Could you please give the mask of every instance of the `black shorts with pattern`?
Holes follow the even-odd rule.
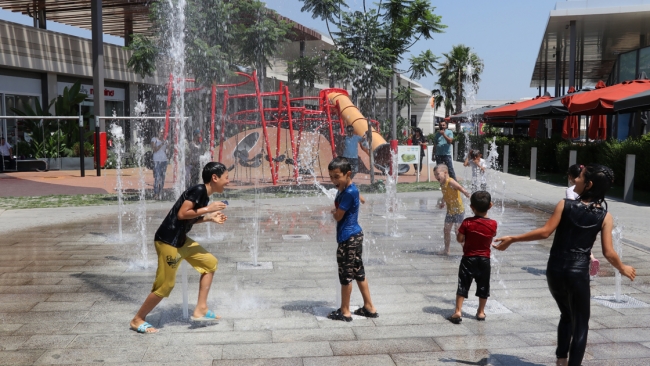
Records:
[[[349,285],[353,280],[360,281],[365,281],[365,272],[362,260],[363,234],[362,232],[352,236],[347,240],[338,244],[337,253],[337,259],[339,279],[341,285]]]

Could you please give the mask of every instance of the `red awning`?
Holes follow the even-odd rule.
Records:
[[[567,139],[575,139],[579,137],[579,127],[578,116],[567,116],[563,122],[562,134],[562,138]]]
[[[530,123],[528,130],[528,135],[531,137],[536,137],[537,135],[537,131],[539,123],[539,120],[531,120]]]
[[[618,100],[622,99],[635,94],[650,90],[650,80],[633,80],[579,94],[568,95],[562,98],[562,103],[567,107],[570,114],[585,115],[613,114],[613,103]]]
[[[507,118],[514,119],[516,116],[518,111],[522,109],[536,105],[546,101],[553,98],[545,96],[537,97],[533,99],[511,104],[509,104],[489,110],[484,113],[484,117],[488,119],[492,119]]]
[[[603,115],[593,115],[590,119],[588,130],[588,135],[589,139],[596,140],[605,140],[607,137],[607,116]]]

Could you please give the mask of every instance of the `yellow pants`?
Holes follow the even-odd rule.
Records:
[[[187,237],[183,247],[177,248],[163,242],[155,241],[155,246],[158,257],[158,267],[156,273],[156,277],[151,291],[158,296],[163,297],[168,297],[175,285],[176,274],[181,261],[184,259],[195,269],[202,274],[216,272],[218,262],[217,258],[207,251],[191,238]]]

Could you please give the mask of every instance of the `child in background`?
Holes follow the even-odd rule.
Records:
[[[471,150],[468,155],[464,163],[465,167],[469,166],[472,170],[472,178],[471,189],[472,193],[478,191],[479,189],[485,191],[487,187],[487,183],[485,177],[486,163],[482,156],[482,153],[478,150]]]
[[[575,185],[575,179],[580,176],[581,170],[585,167],[582,165],[574,164],[569,167],[567,173],[569,182],[569,186],[566,190],[566,198],[571,200],[575,200],[579,198],[579,195],[574,191]],[[596,276],[599,270],[599,260],[594,257],[593,252],[590,255],[590,269],[589,273],[591,277]]]
[[[458,230],[457,241],[463,246],[463,256],[459,267],[458,282],[458,287],[456,295],[456,307],[453,315],[449,319],[452,323],[459,324],[462,320],[462,305],[464,300],[468,295],[472,280],[475,280],[477,287],[475,295],[479,298],[479,304],[476,316],[477,320],[482,321],[486,318],[484,309],[489,296],[491,267],[490,262],[490,250],[493,239],[497,231],[497,222],[487,217],[487,212],[492,207],[491,196],[487,191],[478,191],[472,194],[470,207],[474,213],[474,217],[465,219]]]
[[[545,239],[555,232],[546,271],[547,282],[551,293],[556,302],[561,313],[557,334],[556,365],[580,366],[586,349],[590,315],[589,255],[597,235],[600,233],[603,254],[610,264],[624,276],[633,281],[636,275],[634,267],[623,264],[613,247],[612,240],[613,218],[607,211],[605,195],[614,180],[614,174],[610,168],[596,164],[591,164],[584,167],[575,181],[575,191],[579,196],[578,200],[564,199],[558,203],[552,215],[543,227],[518,236],[507,236],[495,239],[494,249],[503,251],[515,242]]]
[[[447,207],[447,211],[444,223],[444,240],[445,248],[440,254],[445,255],[449,255],[450,251],[451,231],[453,227],[461,224],[464,218],[464,205],[460,194],[463,193],[466,197],[470,197],[469,193],[457,182],[449,176],[448,167],[444,164],[438,164],[434,170],[434,174],[440,185],[442,193],[442,200],[439,200],[439,208]]]
[[[328,315],[329,319],[348,322],[352,321],[350,309],[350,300],[352,289],[352,280],[356,281],[363,298],[364,306],[356,310],[353,314],[371,318],[377,318],[378,314],[372,302],[362,260],[363,238],[363,232],[358,223],[358,216],[360,204],[362,199],[356,186],[352,181],[352,166],[345,157],[337,157],[331,161],[328,167],[330,178],[338,191],[335,201],[335,207],[331,212],[337,223],[337,258],[339,281],[341,285],[341,305],[339,309],[332,312]]]

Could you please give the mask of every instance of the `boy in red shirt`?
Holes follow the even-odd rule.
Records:
[[[458,230],[457,240],[463,247],[463,256],[460,263],[455,313],[448,318],[452,323],[459,324],[462,320],[462,305],[465,298],[467,298],[472,279],[476,281],[477,286],[476,295],[479,299],[479,304],[476,316],[477,320],[481,321],[485,320],[485,306],[489,295],[491,266],[490,265],[490,248],[497,231],[497,222],[487,217],[487,212],[492,206],[490,193],[483,191],[476,191],[470,198],[470,206],[475,216],[464,220]]]

